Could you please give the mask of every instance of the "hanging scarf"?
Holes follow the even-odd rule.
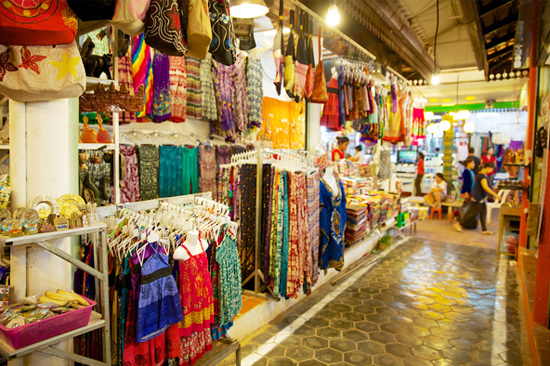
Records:
[[[151,48],[144,41],[144,33],[141,34],[133,38],[132,61],[132,69],[134,77],[134,93],[138,92],[139,87],[143,85],[144,91],[144,109],[137,113],[137,117],[144,117],[151,114],[153,99],[153,76],[152,71]]]

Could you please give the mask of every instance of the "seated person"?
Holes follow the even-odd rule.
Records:
[[[435,179],[432,183],[430,191],[424,198],[427,203],[433,208],[441,208],[441,202],[445,200],[447,196],[447,183],[442,173],[436,173]]]

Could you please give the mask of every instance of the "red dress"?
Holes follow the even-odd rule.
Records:
[[[328,97],[328,101],[324,105],[323,112],[320,124],[332,130],[336,131],[340,130],[339,117],[339,110],[338,87],[338,83],[337,79],[333,77],[330,81],[327,87]]]
[[[182,246],[190,257],[188,259],[179,263],[180,279],[180,296],[183,309],[183,321],[179,323],[179,332],[181,339],[181,354],[179,362],[180,365],[192,365],[198,360],[208,351],[212,349],[211,326],[214,322],[214,305],[213,292],[210,274],[208,270],[208,260],[201,240],[199,240],[202,250],[199,254],[193,255],[183,243]]]

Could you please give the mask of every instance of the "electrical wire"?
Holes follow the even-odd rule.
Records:
[[[439,12],[440,13],[439,9],[440,1],[436,0],[436,30],[434,42],[434,74],[437,74],[437,41],[439,28],[440,16]]]

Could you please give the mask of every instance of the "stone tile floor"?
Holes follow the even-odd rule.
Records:
[[[497,297],[497,283],[498,263],[495,251],[484,248],[411,239],[394,250],[333,300],[281,342],[274,336],[335,289],[328,283],[285,314],[261,329],[242,343],[243,365],[247,365],[246,356],[255,352],[271,340],[278,344],[256,362],[253,366],[382,365],[394,366],[453,365],[524,365],[526,351],[522,341],[522,324],[516,268],[503,261],[504,271],[501,283],[501,292]]]

